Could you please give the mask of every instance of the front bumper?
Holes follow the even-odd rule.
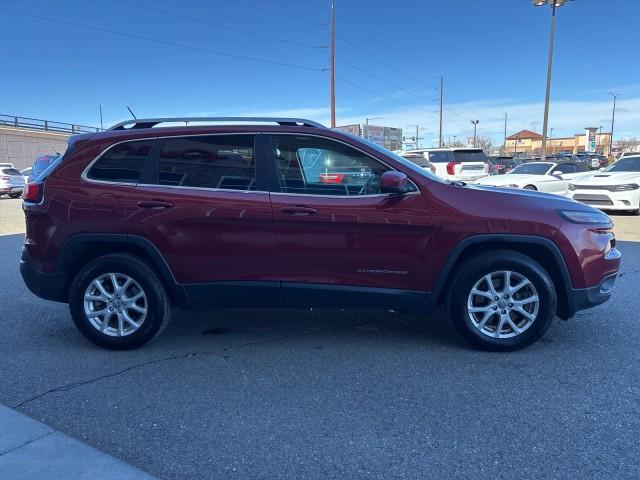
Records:
[[[47,273],[39,271],[34,264],[25,247],[23,247],[20,263],[20,271],[23,279],[26,285],[32,293],[41,298],[48,300],[67,303],[66,286],[64,275],[57,273]]]
[[[598,286],[582,289],[571,289],[569,292],[569,303],[572,307],[573,313],[594,307],[608,301],[611,297],[614,284],[617,277],[617,273],[606,277]]]
[[[585,204],[597,208],[605,210],[632,210],[638,208],[640,201],[640,192],[637,190],[618,192],[613,192],[606,190],[583,190],[577,189],[568,193],[568,197]]]

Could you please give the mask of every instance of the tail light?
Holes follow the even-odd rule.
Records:
[[[339,174],[323,173],[319,175],[320,181],[320,182],[326,184],[339,184],[343,183],[345,175],[343,174]]]
[[[9,180],[10,177],[6,175],[0,175],[0,180]]]
[[[447,173],[450,175],[455,175],[455,166],[460,164],[460,162],[459,162],[451,161],[453,162],[449,162],[446,167]]]
[[[22,198],[24,202],[39,203],[42,201],[43,193],[43,183],[26,183],[24,189]]]

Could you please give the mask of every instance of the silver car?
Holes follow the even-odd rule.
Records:
[[[21,172],[15,168],[4,167],[0,169],[0,195],[6,194],[13,198],[17,198],[22,195],[25,185],[25,179]]]

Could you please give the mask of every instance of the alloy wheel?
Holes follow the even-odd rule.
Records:
[[[130,335],[139,330],[147,317],[148,309],[148,302],[146,294],[138,282],[129,276],[121,273],[107,273],[99,276],[89,283],[84,295],[84,312],[91,325],[105,335],[120,337]]]
[[[482,277],[475,283],[468,296],[467,305],[468,316],[473,326],[482,334],[494,338],[510,338],[521,334],[533,324],[537,317],[540,307],[540,301],[537,290],[531,281],[522,274],[512,271],[496,271]]]

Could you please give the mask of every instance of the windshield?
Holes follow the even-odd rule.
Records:
[[[48,155],[46,156],[38,157],[35,161],[31,171],[31,175],[35,177],[46,170],[53,162],[59,158],[59,156]]]
[[[511,174],[517,174],[540,175],[545,175],[549,169],[553,166],[553,164],[547,163],[538,163],[534,162],[520,165],[512,170]]]
[[[640,156],[635,157],[631,157],[619,159],[619,160],[604,170],[606,172],[640,172]]]
[[[394,159],[413,171],[436,182],[442,183],[446,183],[443,179],[439,177],[411,162],[379,145],[365,139],[359,137],[348,132],[340,132],[343,134],[365,144],[376,151]]]

